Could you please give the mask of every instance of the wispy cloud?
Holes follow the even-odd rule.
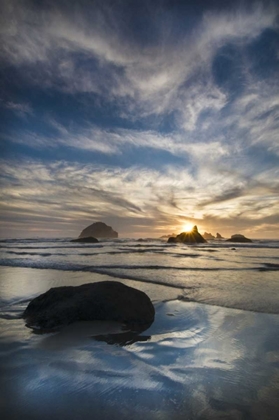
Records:
[[[149,227],[141,233],[148,235],[158,235],[181,229],[185,220],[189,219],[204,228],[211,227],[213,223],[218,224],[225,234],[232,234],[232,223],[235,229],[239,226],[253,232],[253,225],[274,228],[278,227],[278,202],[275,188],[279,189],[278,181],[272,188],[264,180],[264,173],[258,183],[254,181],[254,185],[242,179],[242,186],[229,189],[227,185],[237,183],[236,175],[224,180],[224,174],[208,171],[206,177],[200,175],[194,176],[184,170],[171,167],[164,168],[163,172],[137,167],[126,169],[97,166],[55,162],[47,165],[40,162],[31,161],[24,164],[18,162],[17,166],[2,162],[3,183],[2,212],[5,223],[8,221],[21,226],[24,220],[31,227],[40,225],[45,227],[52,219],[54,223],[71,224],[69,234],[74,235],[91,220],[106,220],[115,225],[121,224],[122,235],[136,234],[138,225]],[[268,206],[263,206],[263,197]],[[209,184],[214,189],[208,189]]]
[[[32,107],[27,103],[19,103],[11,101],[6,101],[8,102],[4,103],[4,107],[13,111],[19,115],[21,116],[25,116],[27,114],[32,115],[33,113]]]
[[[230,147],[222,144],[218,139],[203,141],[199,141],[190,136],[186,139],[184,134],[174,133],[169,135],[149,130],[147,131],[131,129],[120,129],[109,130],[103,129],[93,126],[74,131],[68,129],[62,125],[52,120],[51,124],[57,131],[57,135],[51,135],[45,136],[27,130],[11,132],[8,137],[11,142],[28,145],[34,148],[56,148],[60,146],[69,147],[76,149],[100,152],[106,154],[120,154],[126,151],[127,146],[135,148],[149,148],[151,149],[165,151],[178,156],[190,156],[198,160],[215,160],[220,158],[229,154]]]
[[[126,111],[130,117],[129,109],[133,112],[136,106],[138,117],[150,114],[158,114],[178,110],[185,116],[183,126],[191,128],[202,110],[208,107],[219,110],[226,102],[226,96],[208,81],[206,86],[201,84],[196,91],[189,94],[187,84],[196,74],[203,74],[210,82],[211,64],[216,51],[228,42],[245,44],[256,38],[265,28],[274,28],[276,24],[276,7],[259,5],[245,8],[229,9],[217,12],[206,12],[192,30],[182,29],[187,36],[178,38],[174,26],[182,23],[170,18],[167,23],[164,15],[158,14],[155,27],[152,19],[147,17],[147,26],[153,24],[157,42],[138,43],[123,31],[123,21],[125,17],[121,8],[116,3],[113,7],[95,3],[93,9],[84,9],[89,4],[82,2],[66,9],[58,3],[46,8],[37,9],[36,5],[28,1],[21,2],[15,1],[4,2],[2,34],[4,40],[1,53],[2,57],[15,65],[26,66],[42,65],[36,75],[29,71],[34,82],[50,85],[56,89],[63,89],[69,92],[91,92],[100,93],[108,100],[116,100],[126,98]]]

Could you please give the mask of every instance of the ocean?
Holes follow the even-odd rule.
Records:
[[[247,245],[214,240],[200,245],[167,244],[163,239],[126,239],[104,240],[96,244],[71,243],[69,239],[9,239],[0,241],[0,370],[0,413],[4,419],[41,419],[47,418],[88,419],[193,419],[277,419],[279,415],[279,342],[278,338],[279,316],[279,240],[255,240]],[[153,325],[133,340],[121,335],[121,326],[110,323],[78,323],[57,333],[38,335],[25,327],[21,314],[31,299],[53,287],[65,285],[76,285],[103,280],[116,280],[142,290],[148,294],[154,304],[156,313]],[[115,337],[120,335],[122,340],[100,339],[96,337]]]

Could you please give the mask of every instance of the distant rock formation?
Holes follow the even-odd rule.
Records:
[[[162,236],[158,239],[170,239],[168,238],[173,237],[177,235],[175,233],[171,233],[173,234],[165,235]]]
[[[204,232],[204,234],[202,235],[204,239],[208,240],[215,239],[215,237],[210,233]]]
[[[220,235],[222,234],[216,233],[216,239],[225,239]]]
[[[198,231],[197,226],[194,226],[191,232],[183,232],[178,235],[175,237],[171,237],[168,239],[168,243],[183,243],[188,244],[205,243],[207,242]]]
[[[239,234],[234,234],[236,235],[232,235],[230,239],[226,240],[229,242],[233,242],[246,243],[251,243],[252,241],[252,240],[247,238],[243,235]]]
[[[31,301],[23,313],[23,317],[26,321],[26,326],[41,332],[50,332],[77,321],[116,321],[125,323],[133,329],[139,327],[143,330],[149,327],[154,320],[155,312],[153,305],[148,296],[143,292],[115,281],[104,281],[102,282],[84,284],[80,286],[68,286],[52,288]]]
[[[91,236],[87,237],[84,237],[76,239],[71,240],[71,242],[86,243],[97,243],[99,242],[98,239],[95,238]]]
[[[118,238],[118,232],[114,231],[111,227],[102,222],[96,222],[87,227],[83,230],[79,236],[79,238],[93,237],[96,238]]]
[[[156,238],[141,238],[137,239],[137,242],[150,242],[156,240]]]

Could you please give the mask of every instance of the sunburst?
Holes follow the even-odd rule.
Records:
[[[183,232],[191,232],[193,228],[193,224],[187,223],[183,226]]]

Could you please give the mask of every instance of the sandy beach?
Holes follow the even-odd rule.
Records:
[[[172,295],[172,289],[164,286],[141,284],[142,289],[147,289],[156,309],[156,317],[152,326],[137,337],[124,336],[120,324],[108,322],[84,322],[71,325],[54,334],[38,335],[26,328],[20,316],[31,297],[43,292],[56,283],[78,284],[106,278],[90,273],[65,273],[53,270],[43,270],[1,267],[1,357],[0,361],[1,377],[1,417],[7,419],[59,419],[63,418],[76,419],[158,419],[277,419],[279,411],[279,346],[277,337],[279,324],[279,316],[225,308],[192,302],[182,302]]]

